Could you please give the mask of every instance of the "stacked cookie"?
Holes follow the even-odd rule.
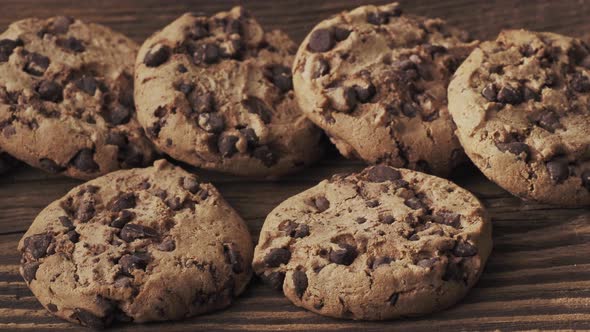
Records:
[[[396,3],[382,6],[363,6],[320,22],[298,47],[283,31],[265,31],[247,11],[239,7],[210,16],[185,14],[147,39],[139,49],[131,40],[106,28],[65,17],[14,22],[0,37],[0,147],[24,162],[52,173],[90,180],[43,210],[20,242],[22,276],[42,304],[58,317],[88,326],[102,327],[117,321],[143,322],[180,319],[227,307],[245,288],[253,271],[297,305],[329,317],[376,320],[426,314],[456,304],[478,280],[492,249],[491,224],[484,207],[474,195],[443,178],[467,156],[491,179],[517,196],[563,205],[587,205],[590,200],[590,172],[588,131],[589,49],[579,40],[548,33],[505,31],[493,42],[480,43],[443,21],[405,14]],[[354,174],[337,175],[283,202],[268,215],[255,250],[244,222],[213,186],[164,160],[153,162],[161,153],[192,166],[239,175],[272,178],[298,170],[318,160],[322,152],[322,129],[342,154],[376,165]]]

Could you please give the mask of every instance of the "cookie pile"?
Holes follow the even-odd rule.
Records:
[[[104,327],[116,322],[144,322],[182,319],[226,307],[246,288],[253,272],[297,305],[329,317],[376,320],[427,314],[456,304],[479,279],[492,248],[491,223],[483,206],[474,195],[443,178],[468,157],[490,179],[517,196],[559,205],[586,206],[590,203],[590,49],[580,40],[555,34],[512,30],[502,32],[496,41],[473,42],[464,31],[452,27],[442,20],[404,14],[397,3],[381,6],[365,6],[333,16],[314,27],[299,47],[281,30],[267,31],[241,6],[209,17],[187,13],[147,39],[140,48],[126,37],[107,28],[66,17],[14,22],[0,37],[0,150],[0,171],[14,163],[8,154],[44,171],[89,180],[42,210],[20,242],[21,274],[42,305],[58,317],[87,326]],[[256,249],[243,220],[211,185],[165,160],[153,161],[163,155],[197,167],[245,176],[273,178],[304,168],[322,157],[324,132],[342,154],[376,165],[354,174],[336,175],[281,203],[267,216]]]

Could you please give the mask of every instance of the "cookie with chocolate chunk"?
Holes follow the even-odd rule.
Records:
[[[340,318],[371,320],[380,320],[425,314],[446,308],[459,301],[476,282],[481,274],[492,247],[491,225],[483,206],[472,194],[449,181],[419,172],[378,165],[350,175],[337,175],[283,202],[269,214],[263,226],[259,242],[255,250],[253,265],[254,270],[262,279],[283,292],[294,304],[323,315]]]
[[[95,328],[103,327],[118,321],[139,323],[151,321],[177,320],[227,307],[245,288],[251,276],[252,241],[245,223],[211,184],[202,182],[193,175],[160,159],[150,168],[117,171],[78,186],[60,199],[52,203],[39,214],[20,242],[19,249],[22,255],[20,271],[27,284],[42,305],[55,315],[66,320]]]
[[[139,120],[154,143],[163,151],[174,158],[199,167],[247,176],[273,177],[294,171],[315,161],[320,155],[320,132],[300,111],[294,99],[291,68],[296,45],[285,33],[277,30],[265,32],[258,22],[243,8],[237,7],[227,12],[221,12],[209,17],[192,14],[185,14],[149,38],[140,49],[136,65],[135,94]]]
[[[580,40],[552,33],[533,32],[522,30],[508,30],[500,33],[497,40],[483,43],[473,52],[459,69],[449,87],[449,108],[457,127],[457,134],[470,158],[486,176],[513,194],[523,198],[567,206],[588,206],[590,202],[590,79],[590,48]]]
[[[8,154],[4,152],[0,149],[0,174],[7,172],[18,164],[18,161]]]
[[[297,100],[301,108],[311,120],[324,129],[342,154],[347,157],[357,157],[369,163],[383,163],[398,167],[410,168],[444,176],[449,174],[453,167],[462,161],[464,157],[461,147],[453,132],[454,127],[447,109],[447,86],[453,72],[475,45],[464,32],[451,27],[443,20],[403,14],[397,3],[381,6],[364,6],[334,16],[317,24],[302,43],[295,59],[293,81]]]
[[[77,178],[88,179],[119,169],[146,166],[152,162],[155,151],[136,119],[133,97],[133,64],[138,46],[128,38],[101,25],[87,23],[67,17],[56,17],[47,19],[27,19],[13,23],[0,36],[0,147],[15,157],[31,165],[52,173],[58,173]]]

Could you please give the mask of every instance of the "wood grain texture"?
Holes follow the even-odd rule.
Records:
[[[450,309],[427,317],[377,323],[334,320],[307,312],[292,305],[282,296],[254,280],[245,294],[228,310],[176,323],[122,326],[120,330],[139,331],[249,330],[254,331],[287,330],[292,331],[361,329],[371,331],[390,329],[409,331],[432,330],[441,331],[473,330],[590,329],[590,209],[566,209],[521,201],[491,183],[472,167],[467,166],[456,171],[452,179],[478,196],[488,208],[494,223],[494,251],[480,281],[462,302]],[[200,11],[210,14],[240,3],[246,5],[266,27],[285,29],[297,42],[321,19],[342,10],[354,7],[368,1],[346,0],[203,1],[109,0],[80,2],[68,0],[1,0],[0,28],[4,29],[13,20],[31,16],[45,17],[60,14],[73,15],[85,20],[103,23],[140,41],[185,11]],[[17,242],[36,215],[43,207],[82,182],[66,178],[52,176],[24,167],[0,178],[0,330],[76,330],[80,328],[55,318],[43,310],[18,274]],[[577,0],[555,1],[547,0],[535,1],[410,0],[402,1],[405,11],[422,15],[441,17],[467,30],[479,39],[492,38],[503,28],[523,28],[552,31],[572,35],[583,35],[590,32],[590,1]],[[213,182],[246,220],[255,240],[266,215],[283,200],[314,185],[331,174],[362,169],[361,163],[343,160],[332,151],[317,165],[297,175],[273,182],[234,177],[191,169],[205,179]]]

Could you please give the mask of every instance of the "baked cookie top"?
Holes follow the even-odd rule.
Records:
[[[282,290],[293,303],[320,314],[334,317],[371,320],[388,319],[403,316],[424,314],[447,307],[462,298],[479,277],[491,250],[491,225],[482,205],[472,194],[449,181],[419,172],[379,165],[351,175],[337,175],[283,202],[269,214],[263,226],[253,261],[254,271],[275,287]]]
[[[554,204],[587,206],[590,202],[590,55],[588,46],[580,40],[552,33],[534,32],[522,30],[508,30],[500,33],[496,40],[483,43],[473,52],[459,69],[449,87],[449,107],[457,128],[457,134],[469,156],[485,175],[513,194],[521,197]]]
[[[363,6],[348,12],[344,12],[318,23],[299,47],[294,66],[294,83],[297,100],[301,108],[312,121],[325,130],[342,154],[348,157],[357,157],[371,163],[386,163],[393,166],[410,168],[446,176],[455,165],[463,159],[462,149],[453,133],[454,127],[447,109],[447,86],[453,72],[474,47],[475,43],[469,43],[467,34],[463,31],[450,27],[445,21],[403,14],[397,3],[380,6]]]
[[[151,168],[118,171],[96,179],[73,189],[64,198],[52,203],[39,214],[19,244],[21,255],[21,274],[41,304],[58,317],[92,327],[103,327],[115,321],[141,322],[180,319],[225,307],[231,303],[234,297],[243,291],[250,278],[253,245],[245,223],[211,184],[201,182],[194,176],[160,159]]]
[[[319,145],[320,131],[302,113],[297,106],[292,88],[291,66],[297,45],[284,33],[277,30],[265,32],[256,20],[241,7],[235,7],[231,11],[218,13],[210,17],[186,14],[149,38],[140,49],[136,64],[135,93],[140,121],[155,144],[170,156],[199,167],[242,175],[263,176],[275,176],[290,172],[312,162],[318,158],[321,150]]]
[[[133,63],[138,45],[126,37],[103,26],[84,22],[67,17],[56,17],[47,19],[27,19],[13,23],[0,36],[0,146],[17,158],[52,173],[61,173],[75,178],[88,179],[122,168],[148,165],[154,157],[154,150],[136,119],[133,98]]]

